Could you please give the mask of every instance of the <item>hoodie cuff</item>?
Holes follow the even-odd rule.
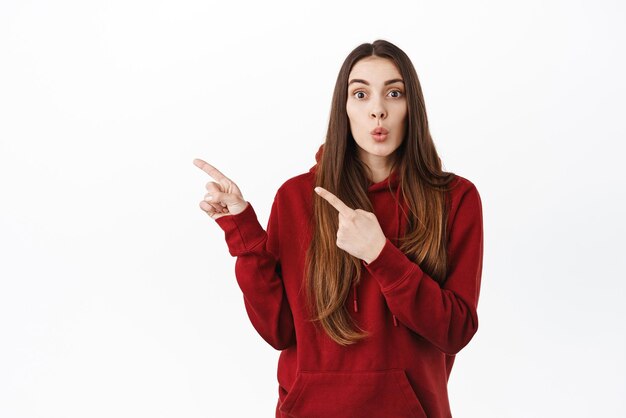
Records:
[[[378,281],[383,292],[389,291],[398,285],[410,275],[419,266],[414,263],[399,249],[387,238],[385,245],[378,257],[369,264],[362,260],[362,263],[372,276]]]
[[[249,252],[266,238],[266,233],[259,222],[256,214],[250,202],[249,201],[247,207],[240,213],[234,215],[224,216],[216,219],[216,223],[221,227],[225,234],[225,238],[229,251],[232,256],[237,256]]]

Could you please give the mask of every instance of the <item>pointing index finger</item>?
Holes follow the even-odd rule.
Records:
[[[193,163],[216,180],[220,181],[221,180],[227,180],[228,178],[216,168],[210,164],[200,159],[194,159]]]
[[[336,209],[343,215],[348,215],[354,211],[344,203],[336,196],[322,187],[316,187],[314,190],[323,198],[326,200]]]

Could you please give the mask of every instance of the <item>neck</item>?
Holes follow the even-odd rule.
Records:
[[[361,155],[361,159],[370,170],[370,179],[373,183],[377,183],[382,181],[389,177],[391,170],[392,164],[392,160],[391,156],[386,157],[374,156],[369,154],[366,156]]]

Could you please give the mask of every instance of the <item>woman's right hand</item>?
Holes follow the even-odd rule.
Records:
[[[211,181],[205,185],[208,192],[200,203],[200,208],[208,214],[213,219],[217,219],[223,216],[234,215],[243,212],[249,203],[243,197],[239,189],[235,183],[210,164],[200,159],[194,159],[193,163],[218,182]]]

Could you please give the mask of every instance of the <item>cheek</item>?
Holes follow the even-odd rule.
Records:
[[[359,119],[358,114],[359,114],[353,106],[347,105],[346,109],[348,118],[349,119],[349,123],[352,130],[357,129],[358,129],[359,123]]]
[[[349,105],[351,104],[349,102],[346,107],[346,109],[347,115],[351,123],[355,120],[355,116],[356,114],[353,106]]]
[[[396,122],[397,124],[398,125],[404,129],[406,125],[407,121],[407,110],[405,106],[404,108],[402,108],[398,109]]]

